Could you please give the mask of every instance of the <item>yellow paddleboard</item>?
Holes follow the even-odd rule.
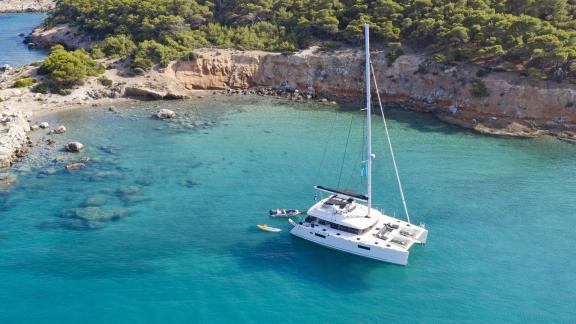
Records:
[[[256,226],[263,231],[274,232],[278,232],[282,231],[281,229],[268,226],[267,224],[260,224]]]

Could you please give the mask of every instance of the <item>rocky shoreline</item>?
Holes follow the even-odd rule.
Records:
[[[14,13],[37,12],[46,12],[53,8],[55,4],[55,0],[0,0],[0,13]]]
[[[137,76],[129,72],[125,62],[108,60],[102,62],[106,67],[105,76],[112,81],[111,85],[103,85],[93,78],[67,96],[34,93],[28,88],[11,88],[15,78],[31,75],[41,81],[42,77],[36,75],[37,66],[31,65],[5,71],[0,78],[0,167],[6,168],[25,152],[30,143],[26,134],[30,129],[30,116],[83,106],[108,105],[131,99],[144,100],[174,100],[194,98],[214,91],[226,95],[249,95],[272,96],[303,102],[311,101],[332,104],[358,100],[363,93],[362,51],[351,49],[323,53],[315,47],[292,55],[255,51],[242,51],[215,49],[198,49],[199,58],[191,61],[174,61],[165,68],[156,68]],[[470,65],[447,66],[432,62],[429,57],[414,54],[402,55],[391,64],[386,59],[386,52],[373,53],[373,62],[383,102],[405,109],[435,114],[442,121],[484,134],[530,138],[545,135],[551,135],[570,142],[576,142],[576,85],[532,80],[510,72],[493,72],[478,78],[478,67]],[[63,42],[68,48],[89,47],[64,25],[52,31],[37,30],[32,34],[36,43],[45,46]],[[471,88],[478,80],[485,84],[487,96],[473,96]]]

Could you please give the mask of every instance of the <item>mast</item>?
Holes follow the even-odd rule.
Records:
[[[371,94],[370,61],[369,38],[369,26],[367,23],[364,25],[365,39],[365,72],[366,100],[367,122],[367,186],[368,208],[368,218],[371,212],[372,206],[372,157],[371,124]]]

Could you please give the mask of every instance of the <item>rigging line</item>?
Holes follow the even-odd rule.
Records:
[[[362,118],[363,125],[362,130],[362,134],[361,139],[362,145],[360,146],[359,155],[357,159],[357,160],[361,162],[364,160],[361,158],[365,155],[366,151],[366,119]],[[347,187],[350,187],[352,183],[352,179],[354,175],[357,171],[353,168],[350,173],[348,179],[344,185]],[[361,102],[361,107],[365,106],[364,105],[364,97],[365,91],[364,87],[361,87],[362,91]],[[363,177],[364,176],[360,175],[360,184],[364,184]]]
[[[341,187],[340,186],[342,176],[343,168],[345,163],[345,159],[347,154],[347,150],[349,142],[352,126],[353,118],[354,120],[354,116],[352,113],[350,120],[350,121],[346,143],[341,165],[339,175],[337,188]]]
[[[408,223],[411,223],[407,205],[399,173],[391,140],[385,116],[383,107],[380,96],[380,93],[376,79],[374,69],[372,64],[370,61],[370,67],[372,74],[374,82],[379,105],[383,121],[389,149],[391,156],[399,189],[404,210]]]
[[[329,131],[329,133],[325,143],[321,161],[316,172],[315,178],[316,178],[318,182],[320,179],[320,173],[323,167],[330,140],[331,140],[333,132],[339,112],[337,108]]]
[[[365,147],[366,133],[365,135],[366,129],[366,119],[362,118],[363,122],[362,135],[361,139],[362,141],[362,146],[361,144],[359,151],[358,149],[358,154],[357,161],[363,162],[362,161],[364,160],[362,159],[365,154]],[[358,172],[356,168],[351,168],[350,173],[348,178],[344,185],[348,188],[350,187],[352,183],[352,179],[357,173]],[[361,174],[360,177],[360,183],[363,184],[363,178]]]

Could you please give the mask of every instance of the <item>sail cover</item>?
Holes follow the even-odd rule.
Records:
[[[349,190],[344,190],[334,189],[318,185],[316,185],[315,188],[322,191],[329,192],[334,194],[346,196],[354,199],[364,201],[368,201],[368,196],[356,193]]]

